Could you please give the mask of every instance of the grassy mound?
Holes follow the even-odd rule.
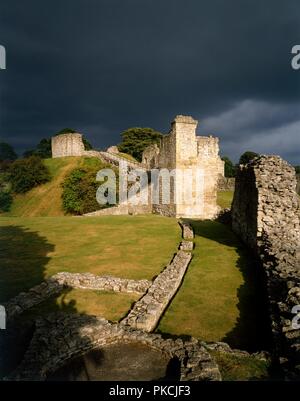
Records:
[[[51,181],[35,188],[24,194],[19,194],[14,197],[14,200],[10,211],[0,215],[3,216],[28,217],[34,217],[63,216],[64,212],[62,208],[62,201],[61,199],[62,189],[61,185],[65,177],[75,168],[90,165],[99,165],[99,169],[102,166],[101,161],[95,158],[75,157],[64,157],[66,158],[46,159],[43,161],[51,173]]]

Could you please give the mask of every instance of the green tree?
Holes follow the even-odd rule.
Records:
[[[85,150],[92,150],[93,148],[89,141],[88,141],[84,135],[83,134],[82,139],[84,146]]]
[[[36,147],[37,148],[24,152],[23,155],[26,159],[27,158],[31,156],[35,155],[41,158],[50,158],[52,157],[51,144],[51,139],[47,138],[43,138]]]
[[[61,130],[55,134],[55,136],[63,134],[73,133],[77,133],[75,132],[77,131],[71,128],[65,128]]]
[[[13,148],[10,144],[4,142],[0,142],[0,160],[5,161],[13,161],[17,159],[17,155]]]
[[[51,139],[47,138],[43,138],[39,143],[36,148],[36,150],[35,154],[40,157],[43,158],[51,158],[52,156],[51,143]]]
[[[255,152],[251,151],[245,151],[241,156],[239,160],[239,164],[243,164],[243,165],[247,164],[252,160],[257,157],[259,157],[259,154]]]
[[[224,168],[225,173],[225,177],[231,178],[229,177],[235,177],[236,173],[236,170],[234,165],[230,159],[226,156],[222,157],[222,159],[225,163]]]
[[[300,166],[294,166],[296,173],[296,174],[300,174]]]
[[[44,164],[41,158],[37,156],[31,156],[31,157],[15,161],[10,165],[9,170],[9,179],[12,185],[12,190],[17,193],[24,193],[37,186],[46,182],[50,181],[50,174],[47,168]]]
[[[119,151],[132,155],[135,158],[140,161],[142,160],[142,154],[145,148],[150,145],[155,143],[159,143],[163,135],[159,132],[151,128],[147,128],[133,127],[135,128],[130,128],[125,131],[121,134],[122,142],[118,146]]]

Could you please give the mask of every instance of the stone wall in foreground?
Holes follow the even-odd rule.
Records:
[[[181,285],[184,275],[192,257],[191,253],[180,250],[175,256],[170,265],[166,267],[164,271],[158,275],[145,295],[140,300],[136,302],[134,306],[127,316],[120,323],[142,330],[149,332],[153,331],[156,327],[163,313]]]
[[[187,223],[181,220],[182,235],[183,241],[180,243],[179,250],[175,255],[171,262],[154,280],[144,296],[133,305],[133,307],[126,317],[121,322],[122,324],[130,326],[134,328],[150,332],[154,330],[170,302],[177,292],[183,280],[186,271],[192,258],[192,254],[194,233],[192,227]]]
[[[153,334],[140,331],[124,325],[111,323],[100,317],[60,313],[50,315],[46,318],[40,318],[36,323],[36,329],[34,336],[22,362],[19,366],[6,380],[20,381],[42,381],[73,358],[82,355],[91,350],[97,349],[116,344],[131,344],[135,345],[142,344],[160,352],[171,359],[177,359],[179,366],[180,381],[221,381],[221,375],[217,364],[201,342],[193,338],[185,341],[181,339],[165,339],[159,334]]]
[[[233,229],[254,252],[261,261],[265,274],[269,301],[271,321],[274,343],[274,357],[289,371],[293,371],[300,375],[300,328],[293,327],[292,323],[295,316],[292,312],[293,307],[300,304],[300,274],[299,251],[300,239],[299,216],[299,198],[296,192],[296,178],[294,168],[278,156],[262,156],[245,166],[241,166],[237,174],[235,192],[232,208],[232,223]]]
[[[9,320],[29,309],[43,302],[47,299],[62,292],[67,289],[78,289],[119,292],[144,294],[151,285],[151,281],[145,280],[134,280],[108,276],[97,276],[90,273],[76,273],[60,272],[47,279],[40,284],[32,288],[27,292],[22,292],[5,304],[6,312]]]

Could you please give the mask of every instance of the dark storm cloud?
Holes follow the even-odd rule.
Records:
[[[19,151],[29,148],[41,139],[66,126],[84,132],[95,146],[102,147],[118,142],[120,132],[130,126],[151,126],[164,132],[168,131],[170,120],[177,114],[189,114],[200,120],[199,133],[213,132],[221,137],[222,152],[236,158],[247,146],[267,153],[280,150],[282,155],[293,162],[300,162],[295,147],[300,145],[295,133],[300,124],[299,98],[300,88],[300,72],[290,69],[291,47],[300,42],[300,4],[298,0],[280,1],[237,0],[183,1],[175,0],[153,1],[144,0],[32,1],[2,0],[0,8],[0,43],[7,48],[7,71],[0,71],[0,133],[2,138],[14,144]],[[285,147],[280,146],[279,137],[284,134]]]

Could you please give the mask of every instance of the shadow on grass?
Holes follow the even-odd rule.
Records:
[[[0,229],[0,305],[22,292],[27,291],[32,287],[44,281],[46,266],[50,259],[48,254],[54,250],[54,245],[48,242],[46,238],[41,236],[37,233],[20,226],[2,226]],[[6,330],[0,330],[0,378],[7,375],[17,367],[23,358],[33,336],[37,314],[25,312],[12,320],[8,320]],[[62,305],[57,305],[54,298],[50,303],[49,307],[52,311],[62,311],[70,313],[76,312],[76,301],[62,302]]]
[[[238,255],[236,267],[242,274],[244,282],[237,290],[239,316],[233,329],[225,335],[222,341],[226,342],[233,348],[243,349],[252,352],[263,350],[269,350],[271,343],[271,330],[267,307],[268,303],[267,298],[265,281],[257,259],[251,254],[237,237],[231,230],[229,226],[213,221],[199,221],[186,219],[193,227],[196,236],[200,236],[224,245],[235,248]]]
[[[68,340],[79,344],[84,343],[86,348],[89,349],[89,340],[81,332],[81,328],[97,322],[96,317],[81,313],[80,315],[86,315],[87,319],[76,319],[76,329],[71,335],[69,329],[64,326],[66,314],[78,314],[75,300],[67,301],[66,296],[71,289],[64,289],[60,304],[58,304],[54,295],[43,302],[28,309],[13,319],[7,321],[7,330],[0,330],[0,380],[5,377],[13,377],[13,373],[21,363],[30,345],[37,346],[32,348],[25,365],[21,365],[21,377],[28,368],[39,363],[39,358],[46,363],[52,357],[59,359],[61,355],[52,354],[56,352],[64,355],[69,349]],[[57,372],[49,372],[48,379],[65,380],[88,380],[119,379],[126,380],[131,377],[137,380],[143,378],[140,371],[142,367],[145,377],[150,380],[154,378],[164,380],[177,378],[180,372],[177,360],[167,360],[161,363],[161,353],[153,352],[151,348],[143,348],[138,352],[135,345],[126,347],[126,345],[121,344],[115,347],[117,351],[112,347],[101,350],[94,350],[81,356],[77,359],[70,357],[63,366],[58,366]],[[0,303],[5,303],[15,296],[43,282],[46,277],[47,265],[51,258],[49,254],[55,250],[55,246],[37,232],[31,231],[20,226],[1,226],[0,231]],[[38,317],[48,318],[46,321],[47,331],[49,338],[38,333],[31,344],[36,328],[35,322]],[[63,311],[62,326],[58,327],[56,319]],[[161,364],[158,377],[156,372],[159,364]],[[62,345],[61,350],[57,345],[56,340]],[[35,377],[29,377],[25,378],[35,380]],[[62,333],[56,334],[61,329]],[[136,361],[140,361],[138,367]],[[122,363],[120,368],[120,357]]]

